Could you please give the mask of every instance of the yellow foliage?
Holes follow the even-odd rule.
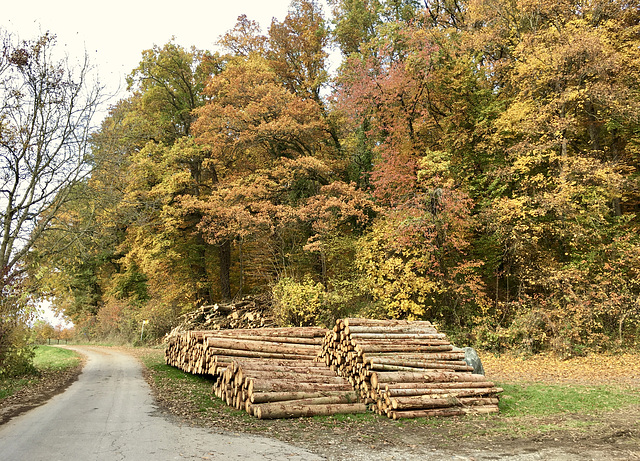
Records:
[[[274,311],[278,320],[278,324],[289,326],[310,326],[319,325],[324,314],[325,303],[326,294],[324,286],[320,283],[314,282],[310,277],[306,277],[301,283],[295,282],[294,280],[287,278],[280,279],[273,289],[273,295],[275,303]]]

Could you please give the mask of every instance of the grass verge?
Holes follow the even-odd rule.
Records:
[[[72,350],[49,346],[37,346],[35,351],[34,364],[37,370],[59,370],[73,368],[79,365],[82,359],[78,353]]]
[[[640,389],[626,389],[615,386],[599,385],[594,386],[573,384],[515,383],[497,384],[505,390],[501,396],[499,405],[501,413],[504,417],[543,416],[578,413],[585,414],[592,414],[603,411],[613,411],[625,407],[631,402],[640,402]]]
[[[35,368],[35,373],[23,376],[13,377],[0,380],[0,402],[4,399],[9,397],[26,388],[37,385],[43,378],[45,374],[50,378],[51,373],[62,372],[75,368],[80,364],[82,359],[80,355],[73,351],[56,347],[40,345],[35,347],[35,354],[33,363]]]

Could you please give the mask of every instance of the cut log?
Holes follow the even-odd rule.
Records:
[[[437,396],[426,395],[422,396],[398,397],[389,399],[393,410],[429,409],[459,406],[473,406],[498,405],[498,399],[491,397],[457,397],[450,395],[439,395]]]
[[[294,369],[298,368],[307,370],[311,368],[326,369],[326,365],[313,359],[297,360],[271,359],[255,359],[243,357],[234,357],[234,369],[237,370],[241,368],[244,370],[268,370],[276,368],[279,369]]]
[[[407,389],[449,389],[472,388],[493,388],[495,383],[487,381],[483,382],[479,381],[477,382],[451,382],[429,383],[388,383],[384,385],[384,391],[387,392],[394,390]]]
[[[391,339],[395,340],[414,339],[423,339],[446,340],[446,335],[439,333],[396,333],[382,332],[380,333],[352,333],[349,335],[351,339],[366,340]]]
[[[314,355],[306,355],[291,353],[278,353],[272,352],[252,351],[238,350],[232,349],[210,348],[214,355],[219,355],[240,357],[261,358],[287,359],[292,360],[315,360],[316,356]]]
[[[464,357],[464,352],[418,352],[414,353],[400,352],[368,352],[363,359],[364,360],[376,358],[392,358],[395,360],[422,361],[430,361],[446,363],[448,361],[463,361]]]
[[[231,349],[239,351],[253,351],[275,353],[295,354],[312,356],[316,355],[320,350],[319,346],[312,345],[285,343],[281,343],[266,341],[248,341],[230,338],[212,337],[207,337],[207,347],[215,349]]]
[[[461,416],[471,414],[483,414],[498,413],[499,409],[497,405],[488,405],[484,406],[464,407],[447,408],[403,411],[393,410],[389,411],[388,416],[394,420],[427,417],[440,417]]]
[[[254,415],[260,419],[293,418],[323,415],[348,414],[364,413],[368,409],[365,403],[344,404],[306,405],[290,405],[286,403],[273,403],[254,405],[253,410]]]
[[[435,408],[461,406],[494,405],[498,405],[498,399],[494,397],[482,397],[472,391],[467,392],[429,395],[420,395],[401,397],[391,397],[389,404],[395,410],[411,410]]]
[[[473,367],[466,365],[447,364],[429,363],[428,362],[423,366],[418,367],[398,365],[391,365],[374,363],[370,364],[369,369],[373,371],[408,371],[419,372],[423,371],[426,372],[434,370],[442,370],[465,371],[473,371]]]
[[[253,335],[249,334],[225,335],[213,335],[209,333],[205,338],[220,338],[247,341],[258,341],[307,345],[311,345],[320,346],[322,343],[322,338],[316,336],[316,337],[277,336],[261,335],[257,334]]]
[[[211,336],[224,336],[231,337],[241,335],[252,335],[254,334],[264,336],[279,336],[303,338],[317,337],[322,339],[326,335],[327,330],[323,328],[313,327],[284,327],[282,328],[271,328],[249,329],[233,329],[210,331],[206,333]]]
[[[338,323],[342,323],[343,327],[364,326],[376,326],[390,328],[400,326],[409,326],[418,328],[433,327],[432,323],[428,321],[418,321],[400,320],[382,319],[350,318],[346,318],[338,321]]]
[[[331,391],[309,392],[255,392],[251,395],[250,400],[253,404],[263,403],[287,401],[293,400],[312,399],[327,397],[340,397],[345,399],[350,403],[358,401],[356,392],[352,390],[347,391]]]
[[[246,370],[242,368],[236,372],[235,378],[240,381],[246,378],[284,380],[297,380],[303,382],[307,382],[311,379],[320,381],[329,382],[336,377],[335,373],[331,370],[327,368],[312,368],[306,369],[302,368],[290,369],[281,369],[275,368],[264,370]]]
[[[370,378],[371,385],[376,388],[383,383],[401,382],[405,383],[412,382],[420,382],[424,383],[437,382],[486,382],[485,375],[476,375],[469,373],[446,372],[441,372],[420,373],[410,372],[372,372]]]
[[[344,381],[331,383],[311,382],[302,382],[275,380],[266,380],[250,379],[247,386],[248,395],[250,396],[257,392],[282,392],[286,391],[305,392],[340,391],[349,391],[353,388],[349,383]]]

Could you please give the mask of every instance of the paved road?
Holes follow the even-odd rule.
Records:
[[[162,417],[154,405],[150,390],[143,378],[140,364],[132,357],[116,351],[94,347],[79,347],[75,349],[87,355],[88,361],[79,379],[63,393],[56,396],[47,403],[11,420],[0,428],[0,460],[20,461],[105,460],[111,461],[126,460],[180,460],[184,459],[313,461],[323,459],[309,452],[275,440],[242,434],[212,433],[206,430],[178,424]]]

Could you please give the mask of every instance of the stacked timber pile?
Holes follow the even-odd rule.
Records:
[[[499,411],[497,394],[503,389],[497,388],[482,375],[472,373],[473,368],[464,361],[464,351],[455,350],[444,334],[438,332],[430,322],[422,321],[372,320],[366,319],[345,319],[337,321],[334,329],[326,334],[320,358],[340,376],[347,377],[362,398],[375,402],[376,411],[394,419],[434,416],[448,416],[472,413],[491,413]]]
[[[224,367],[237,358],[255,358],[297,360],[313,360],[319,352],[326,330],[319,328],[262,328],[258,329],[200,330],[188,331],[174,336],[169,339],[165,354],[166,363],[189,373],[215,375],[217,367]]]
[[[214,385],[214,394],[239,410],[243,409],[260,419],[268,419],[351,413],[363,413],[368,409],[364,403],[358,403],[357,396],[350,383],[344,378],[336,376],[334,372],[323,364],[310,359],[292,360],[266,359],[259,360],[251,359],[238,359],[233,361],[219,377]]]
[[[191,331],[172,337],[165,352],[166,363],[190,373],[207,374],[213,377],[215,394],[229,404],[262,419],[362,412],[366,411],[366,405],[357,403],[356,395],[350,383],[316,360],[327,330],[319,328],[262,328],[255,329],[208,331]]]
[[[192,311],[182,315],[179,324],[168,333],[164,339],[166,343],[171,338],[186,332],[196,330],[207,330],[240,329],[272,327],[276,324],[271,314],[270,301],[264,297],[246,297],[241,300],[227,303],[201,306]]]

